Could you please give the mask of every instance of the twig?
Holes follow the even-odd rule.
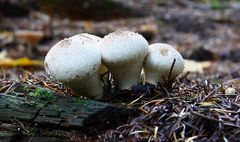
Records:
[[[176,58],[174,58],[170,71],[168,77],[168,81],[169,81],[174,67],[176,60]]]
[[[141,96],[134,100],[130,103],[128,104],[132,105],[143,97],[145,95],[142,94]]]
[[[25,132],[30,133],[25,127],[23,124],[24,123],[19,122],[21,121],[15,120],[16,121],[20,124],[22,128]]]

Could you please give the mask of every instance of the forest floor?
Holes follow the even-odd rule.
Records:
[[[121,91],[111,90],[106,86],[107,93],[101,102],[135,111],[124,122],[120,122],[101,130],[92,128],[91,132],[79,130],[82,126],[76,129],[62,129],[62,127],[51,127],[42,126],[38,129],[34,122],[34,126],[12,117],[10,121],[3,121],[4,116],[0,116],[0,139],[7,141],[21,140],[26,141],[36,141],[40,140],[53,141],[67,140],[74,141],[189,141],[240,141],[240,32],[240,2],[236,0],[228,1],[208,0],[196,1],[184,0],[178,1],[144,0],[140,2],[135,0],[126,1],[112,0],[101,3],[96,3],[84,1],[78,3],[81,10],[74,8],[75,3],[70,0],[68,4],[61,1],[54,5],[50,2],[44,1],[40,2],[30,1],[10,3],[5,1],[0,1],[0,94],[25,98],[31,95],[31,101],[43,94],[45,99],[51,104],[53,95],[67,96],[78,99],[87,99],[78,97],[74,92],[62,84],[51,79],[44,70],[43,63],[44,58],[49,49],[58,41],[64,38],[81,32],[94,34],[101,37],[116,30],[131,30],[141,33],[150,43],[161,42],[173,45],[187,60],[187,64],[184,73],[178,78],[166,85],[153,86],[149,84],[133,86],[130,90]],[[38,31],[37,35],[24,37],[22,33],[22,30]],[[106,73],[104,77],[107,83],[110,79]],[[26,90],[22,92],[15,91],[20,87]],[[6,107],[0,104],[0,109],[5,109]],[[31,86],[30,89],[23,86]],[[8,8],[14,9],[9,12]],[[102,15],[97,13],[101,11]]]

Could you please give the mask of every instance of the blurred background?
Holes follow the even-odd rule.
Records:
[[[42,62],[47,52],[55,43],[64,38],[80,33],[90,33],[102,37],[111,32],[118,30],[131,30],[140,33],[148,40],[150,44],[156,42],[164,42],[173,45],[183,56],[187,61],[186,68],[194,73],[194,77],[198,76],[209,79],[218,80],[240,77],[240,68],[239,64],[240,60],[240,0],[37,0],[0,0],[0,63],[1,71],[0,76],[3,76],[3,69],[22,68],[37,68],[43,71],[43,66]]]

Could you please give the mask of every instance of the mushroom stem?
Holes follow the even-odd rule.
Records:
[[[116,81],[117,85],[119,89],[127,89],[131,87],[133,86],[131,85],[137,84],[140,80],[141,69],[142,67],[141,61],[136,61],[138,62],[133,63],[135,62],[128,63],[130,64],[122,63],[124,64],[119,66],[127,66],[126,68],[122,68],[111,66],[111,72],[115,81]]]
[[[83,79],[79,79],[77,78],[73,80],[64,83],[68,86],[72,86],[70,87],[76,92],[83,96],[89,96],[87,97],[98,99],[102,97],[103,93],[102,84],[99,78],[97,73],[95,73]],[[94,89],[93,87],[94,85]],[[89,85],[90,84],[92,85]]]
[[[159,72],[158,72],[154,70],[149,70],[147,71],[152,73],[150,74],[146,74],[145,72],[145,78],[147,78],[147,81],[146,82],[153,84],[157,84],[158,82],[157,80],[156,82],[156,76],[159,76]],[[160,81],[159,82],[163,82],[163,79],[159,79]],[[146,70],[145,71],[146,73]]]

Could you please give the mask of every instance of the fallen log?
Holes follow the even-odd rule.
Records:
[[[65,95],[52,94],[48,92],[50,90],[43,89],[39,92],[39,87],[34,89],[30,89],[25,86],[21,86],[17,87],[14,91],[9,94],[0,94],[0,139],[7,136],[9,138],[14,136],[20,132],[28,137],[34,135],[34,137],[42,136],[43,134],[38,132],[43,132],[50,131],[48,132],[59,131],[64,135],[69,132],[73,131],[90,135],[98,134],[106,130],[111,128],[115,128],[120,125],[126,123],[130,116],[132,115],[133,111],[129,109],[123,107],[115,106],[111,104],[88,99],[72,97],[73,96]],[[52,133],[46,135],[49,137],[58,138],[60,134]]]

